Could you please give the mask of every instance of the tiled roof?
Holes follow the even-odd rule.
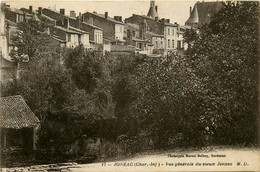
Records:
[[[80,29],[70,26],[69,25],[69,29],[75,31],[86,34],[89,34],[89,32],[84,31]]]
[[[95,29],[102,30],[103,32],[103,29],[94,25],[90,24],[91,23],[82,22],[80,23],[86,25]]]
[[[56,21],[56,20],[50,17],[43,14],[40,15],[40,16],[49,20],[50,21]]]
[[[34,114],[25,102],[23,98],[19,95],[15,96],[3,97],[0,98],[0,127],[3,128],[12,128],[17,129],[29,127],[37,126],[40,121],[39,120]]]
[[[58,29],[65,32],[75,34],[81,34],[81,32],[75,31],[70,29],[64,28],[60,26],[55,26],[54,28]]]
[[[116,20],[115,19],[108,16],[107,20],[117,24],[121,24],[124,25],[124,23]],[[99,17],[106,19],[104,14],[99,14],[97,13],[85,12]]]

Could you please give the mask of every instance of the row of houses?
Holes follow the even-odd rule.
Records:
[[[2,30],[8,34],[7,39],[15,32],[17,23],[21,22],[27,19],[32,19],[41,21],[50,26],[46,32],[56,41],[60,47],[64,47],[73,48],[81,44],[86,48],[89,48],[100,51],[113,51],[113,48],[122,50],[132,48],[133,51],[137,53],[141,53],[149,55],[154,54],[162,54],[162,52],[172,52],[178,50],[184,49],[183,36],[183,31],[179,24],[176,23],[172,24],[169,19],[159,19],[157,10],[159,10],[154,1],[151,1],[151,5],[147,16],[134,14],[130,17],[122,21],[122,16],[118,16],[110,17],[107,12],[100,14],[96,12],[87,12],[83,14],[76,15],[75,11],[70,11],[70,15],[65,15],[65,9],[61,9],[58,11],[51,9],[39,7],[36,11],[31,5],[27,10],[26,8],[16,9],[4,4],[3,3],[1,13],[3,23],[1,23]],[[7,40],[6,45],[11,40]],[[6,51],[8,52],[8,47]]]
[[[192,9],[190,6],[190,16],[183,27],[177,23],[171,23],[170,19],[160,18],[158,14],[158,6],[156,6],[155,1],[151,0],[149,9],[147,15],[142,15],[134,14],[123,21],[121,16],[110,17],[108,13],[100,14],[96,12],[88,12],[76,14],[75,11],[70,11],[69,15],[65,15],[65,9],[61,9],[57,11],[53,9],[38,7],[38,9],[33,9],[33,7],[17,9],[11,7],[5,4],[1,4],[1,8],[0,15],[1,19],[0,34],[1,43],[0,47],[1,55],[1,69],[4,69],[2,75],[7,78],[13,76],[8,76],[9,70],[16,70],[9,56],[9,52],[15,47],[11,47],[11,37],[17,30],[17,24],[25,20],[32,19],[45,23],[48,27],[45,31],[49,36],[51,45],[48,47],[63,47],[74,48],[81,44],[86,48],[94,50],[103,54],[107,52],[116,53],[133,53],[144,54],[155,57],[164,56],[171,53],[182,54],[187,47],[187,45],[184,41],[184,31],[192,27],[196,27],[209,22],[211,17],[223,7],[223,2],[197,2]]]

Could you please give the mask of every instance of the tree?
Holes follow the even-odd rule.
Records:
[[[234,2],[232,3],[227,3],[212,19],[209,25],[201,27],[197,36],[187,57],[191,59],[191,66],[199,80],[201,80],[203,85],[204,91],[198,96],[206,102],[200,109],[204,112],[204,116],[207,120],[209,125],[209,129],[213,134],[213,140],[217,143],[223,144],[246,143],[255,143],[257,136],[257,126],[258,86],[258,82],[257,78],[258,74],[259,40],[259,2]]]
[[[48,56],[38,57],[37,60],[30,61],[24,69],[20,73],[20,78],[12,83],[7,84],[3,90],[3,93],[5,96],[18,94],[23,96],[25,98],[26,102],[39,119],[43,122],[49,114],[51,118],[54,115],[59,115],[66,100],[72,93],[76,88],[71,78],[69,71],[61,65],[56,55],[49,54]]]
[[[91,52],[85,51],[84,47],[80,46],[72,50],[68,50],[66,53],[64,61],[66,66],[70,71],[71,69],[73,79],[79,89],[84,89],[89,93],[93,93],[96,87],[97,87],[98,81],[102,76],[102,70],[101,57],[95,54],[95,52]]]
[[[191,82],[197,80],[193,74],[193,72],[189,65],[188,61],[178,56],[170,56],[170,57],[158,59],[147,59],[147,61],[138,67],[136,74],[132,79],[133,81],[131,87],[137,91],[137,97],[135,101],[131,103],[131,111],[138,119],[139,125],[140,127],[138,132],[143,134],[152,139],[157,149],[158,148],[169,148],[169,146],[192,146],[193,138],[196,142],[198,147],[202,144],[198,140],[203,139],[205,128],[201,127],[198,113],[193,113],[192,116],[190,111],[191,107],[190,91],[197,95],[200,89],[201,90],[199,82]],[[199,101],[193,98],[192,106],[194,107]]]
[[[12,44],[10,44],[14,47],[10,54],[11,56],[16,62],[20,62],[25,60],[29,60],[33,59],[39,48],[46,45],[48,43],[46,35],[47,36],[44,32],[47,28],[44,23],[30,19],[19,23],[17,27],[18,31],[14,34],[13,34],[11,38],[12,40]]]

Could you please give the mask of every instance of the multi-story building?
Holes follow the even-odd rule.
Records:
[[[148,44],[148,40],[144,40],[140,31],[139,25],[131,23],[125,23],[125,27],[124,38],[126,42],[125,44],[128,45],[133,46],[135,49],[136,53],[142,54],[146,54],[150,52],[149,49]]]
[[[150,3],[150,8],[148,12],[147,16],[134,14],[130,17],[125,19],[125,23],[129,24],[129,23],[138,25],[139,26],[139,30],[141,37],[141,39],[150,41],[149,42],[148,46],[149,52],[157,53],[164,54],[165,54],[173,52],[184,49],[183,34],[184,33],[181,29],[179,24],[175,23],[174,24],[170,23],[170,19],[164,19],[166,18],[159,19],[158,12],[158,8],[159,7],[155,6],[155,1],[152,0]]]
[[[1,3],[0,18],[0,79],[1,83],[11,80],[17,77],[17,65],[12,60],[9,55],[9,36],[8,25],[6,21],[6,14],[7,8],[9,8],[10,7],[3,3]]]
[[[169,51],[180,50],[184,49],[184,44],[183,37],[184,31],[181,30],[180,25],[176,23],[174,24],[173,24],[166,22],[165,25],[164,30],[165,28],[164,33],[165,40],[166,42],[165,49]]]
[[[114,18],[112,18],[108,16],[108,12],[105,12],[105,14],[99,14],[95,12],[91,13],[92,12],[87,12],[82,15],[82,21],[85,22],[90,23],[98,27],[103,29],[103,34],[106,39],[109,39],[112,44],[124,44],[124,24],[122,21],[122,17],[120,16],[114,16]]]
[[[68,16],[65,15],[65,9],[60,9],[60,12],[44,8],[45,9],[39,8],[38,12],[40,20],[41,19],[42,19],[51,25],[52,23],[53,25],[54,26],[50,27],[50,32],[49,32],[52,37],[56,38],[61,41],[61,46],[65,46],[69,48],[73,48],[81,44],[86,48],[90,48],[89,34],[90,33],[78,27],[80,26],[78,19]],[[73,25],[70,24],[73,23]]]

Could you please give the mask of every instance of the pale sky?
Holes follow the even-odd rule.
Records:
[[[21,9],[22,7],[29,8],[30,5],[32,5],[34,10],[38,9],[38,7],[48,8],[49,7],[53,9],[55,8],[59,11],[60,8],[65,8],[65,13],[69,15],[69,11],[74,10],[78,14],[79,12],[84,13],[88,11],[91,12],[95,11],[98,13],[105,13],[107,10],[109,17],[118,16],[122,16],[124,19],[131,16],[134,14],[147,15],[150,5],[150,0],[130,0],[126,1],[122,0],[112,0],[114,1],[108,0],[79,0],[75,1],[69,0],[58,0],[54,1],[48,0],[6,0],[5,2],[12,7]],[[185,0],[181,1],[175,0],[169,0],[165,1],[161,0],[154,1],[158,8],[159,18],[169,18],[171,23],[176,22],[184,26],[185,21],[188,19],[190,6],[194,7],[192,6],[197,2],[193,0]]]

